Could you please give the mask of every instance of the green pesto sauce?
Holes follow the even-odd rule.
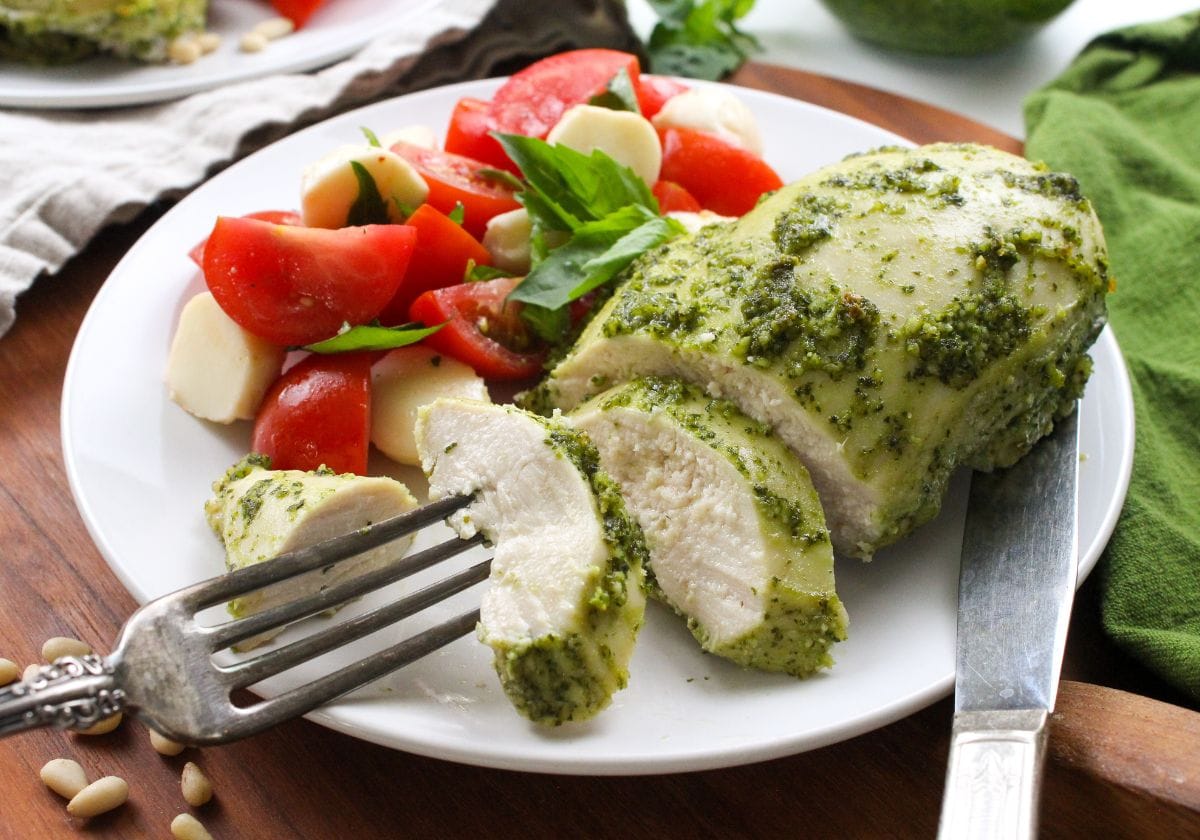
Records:
[[[771,236],[781,251],[792,256],[801,256],[803,252],[822,240],[830,238],[833,234],[835,223],[844,213],[844,206],[827,198],[805,194],[776,217]]]
[[[558,422],[546,422],[548,434],[545,442],[561,457],[568,459],[588,480],[601,517],[603,538],[609,550],[609,566],[589,600],[590,605],[601,611],[624,605],[628,597],[627,588],[631,581],[638,580],[634,570],[648,566],[648,551],[641,529],[626,508],[618,485],[601,469],[598,451],[584,435]]]
[[[890,169],[875,165],[853,173],[841,173],[824,180],[821,185],[843,189],[874,191],[881,194],[894,193],[910,195],[923,195],[934,200],[935,206],[961,206],[966,201],[959,191],[961,180],[958,175],[944,174],[944,168],[928,158],[919,158],[902,166]]]
[[[796,281],[794,263],[779,262],[763,271],[756,285],[747,290],[740,306],[741,322],[736,326],[737,340],[732,348],[734,355],[748,364],[763,368],[781,362],[788,377],[796,378],[809,371],[823,371],[836,381],[845,375],[863,369],[876,338],[880,318],[878,308],[866,298],[840,289],[832,283],[824,290],[810,289]]]
[[[1034,314],[1011,289],[1011,271],[1020,258],[1022,249],[1042,240],[1037,232],[1014,231],[1003,237],[990,230],[984,240],[972,246],[971,251],[983,282],[979,291],[955,297],[942,309],[911,320],[900,330],[898,336],[916,363],[906,376],[911,380],[932,377],[951,387],[963,389],[977,378],[985,367],[1010,354],[1030,337]]]

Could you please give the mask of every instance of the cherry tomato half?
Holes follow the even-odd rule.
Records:
[[[273,469],[313,470],[323,465],[337,472],[366,473],[370,431],[370,369],[373,357],[365,352],[332,355],[309,355],[285,372],[268,391],[256,417],[252,438],[252,450],[270,456]]]
[[[256,219],[278,224],[303,226],[304,222],[300,214],[294,211],[268,210],[246,214],[243,218]],[[188,252],[189,256],[198,267],[203,268],[204,248],[207,242],[207,237],[198,243]]]
[[[460,202],[465,210],[463,227],[476,238],[482,238],[488,220],[497,215],[520,207],[511,188],[500,182],[479,175],[480,169],[493,168],[477,160],[439,150],[433,150],[399,141],[391,149],[413,165],[427,182],[429,191],[426,201],[439,211],[449,215]]]
[[[665,103],[674,96],[690,89],[686,84],[673,78],[644,74],[640,78],[636,88],[636,93],[640,110],[645,118],[649,119],[659,112]]]
[[[677,183],[660,179],[652,186],[652,193],[658,202],[660,211],[664,214],[676,211],[697,212],[703,209],[699,201],[685,189]]]
[[[226,314],[246,330],[266,340],[286,346],[306,344],[334,336],[345,321],[354,325],[368,322],[376,316],[396,293],[410,260],[416,236],[414,229],[403,225],[371,225],[333,230],[282,225],[253,219],[219,217],[205,246],[203,270],[208,287]]]
[[[583,103],[603,92],[616,74],[624,68],[636,92],[640,73],[638,58],[632,54],[604,49],[582,49],[557,54],[541,60],[511,76],[494,94],[492,112],[497,129],[502,132],[544,138],[568,108]]]
[[[308,20],[326,0],[271,0],[271,4],[277,13],[292,20],[297,29],[303,27]]]
[[[498,141],[489,133],[498,129],[491,110],[493,104],[480,99],[464,98],[458,101],[452,113],[443,148],[447,152],[470,158],[497,169],[503,169],[520,176],[519,168],[508,157]]]
[[[438,351],[469,365],[483,378],[499,380],[516,380],[529,378],[541,373],[546,352],[539,348],[520,317],[521,304],[514,302],[505,303],[505,298],[522,278],[499,278],[489,281],[459,284],[427,292],[416,299],[410,309],[410,319],[430,325],[446,322],[442,328],[424,341]]]
[[[491,264],[491,255],[470,233],[443,213],[428,204],[422,204],[405,222],[417,232],[416,244],[404,278],[395,295],[377,317],[385,325],[392,326],[406,322],[410,305],[421,293],[462,282],[469,261],[479,265]]]
[[[660,132],[664,156],[659,178],[676,182],[690,193],[706,209],[726,216],[740,216],[752,209],[763,193],[780,188],[784,183],[770,166],[760,157],[746,150],[727,143],[712,135],[685,128],[672,127]]]

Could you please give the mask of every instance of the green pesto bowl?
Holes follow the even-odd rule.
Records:
[[[909,52],[940,55],[974,55],[998,50],[1030,36],[1070,5],[1073,0],[821,0],[822,4],[841,21],[852,34],[866,41],[885,47]]]

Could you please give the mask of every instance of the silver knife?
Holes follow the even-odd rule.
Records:
[[[1044,763],[1047,725],[1055,700],[1077,574],[1078,539],[1076,497],[1079,458],[1077,410],[1058,422],[1054,431],[1011,468],[991,474],[973,475],[960,568],[954,720],[939,834],[940,840],[967,838],[1036,838],[1040,781]]]

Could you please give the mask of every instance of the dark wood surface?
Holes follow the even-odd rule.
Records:
[[[200,763],[215,785],[216,799],[195,812],[217,838],[755,837],[932,837],[936,831],[952,709],[948,698],[881,730],[832,746],[779,760],[723,770],[647,777],[569,777],[488,770],[419,757],[368,744],[300,720],[238,744],[165,758],[151,750],[143,725],[129,719],[114,733],[97,739],[44,730],[0,741],[0,838],[76,837],[80,828],[37,777],[42,763],[59,756],[77,758],[92,778],[114,773],[130,781],[128,805],[85,826],[88,836],[111,838],[166,837],[173,815],[185,810],[178,774],[187,759]],[[23,665],[36,660],[42,641],[53,635],[73,635],[105,649],[135,604],[103,562],[76,512],[66,480],[59,442],[59,403],[65,367],[76,330],[92,298],[117,260],[162,210],[154,207],[130,224],[106,230],[57,276],[42,279],[18,301],[18,322],[0,344],[0,654]],[[1043,837],[1172,837],[1200,835],[1200,713],[1112,646],[1100,631],[1095,577],[1081,590],[1071,629],[1043,801]],[[738,83],[782,93],[856,115],[916,141],[977,140],[1019,152],[1018,141],[953,114],[860,86],[781,68],[753,64],[739,73]]]

